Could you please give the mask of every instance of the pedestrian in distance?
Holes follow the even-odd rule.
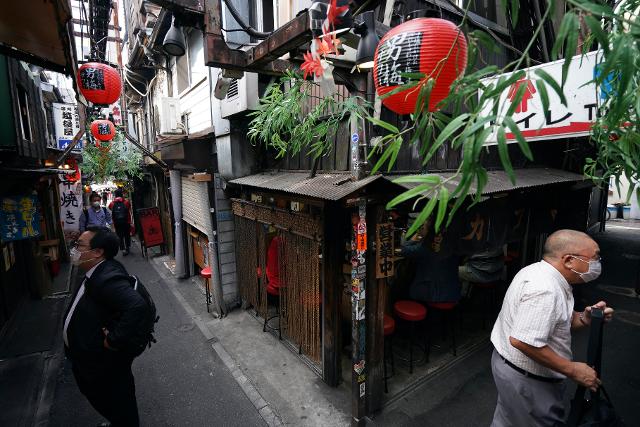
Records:
[[[111,228],[112,222],[112,218],[111,214],[107,208],[101,205],[101,197],[98,193],[94,192],[90,195],[90,199],[91,207],[85,207],[79,219],[79,229],[80,233],[84,232],[90,227],[94,227]]]
[[[109,204],[109,208],[111,211],[114,227],[117,234],[120,240],[120,250],[122,250],[124,256],[128,255],[130,251],[131,241],[131,206],[129,201],[124,198],[122,189],[117,189],[115,192],[115,199]]]
[[[571,286],[580,286],[599,277],[601,270],[600,250],[597,243],[586,234],[572,230],[560,230],[550,235],[546,240],[543,251],[543,260],[523,268],[514,278],[506,293],[502,307],[491,334],[491,341],[494,346],[491,365],[498,396],[492,427],[553,426],[564,425],[566,412],[563,401],[567,378],[595,392],[600,382],[594,369],[586,364],[572,360],[571,341],[571,332],[589,327],[591,320],[591,311],[594,306],[604,310],[605,320],[610,322],[614,312],[603,300],[578,312],[574,311],[574,300]]]
[[[134,379],[131,369],[133,359],[138,354],[132,354],[129,350],[148,314],[148,305],[141,295],[131,286],[130,277],[122,264],[113,259],[119,249],[119,240],[116,234],[105,228],[89,228],[80,237],[71,251],[71,261],[85,272],[85,278],[78,290],[65,317],[63,332],[66,353],[72,365],[73,373],[79,388],[91,404],[110,423],[100,425],[127,426],[139,426]]]

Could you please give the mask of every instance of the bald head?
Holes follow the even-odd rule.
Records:
[[[600,260],[600,250],[598,244],[589,236],[585,233],[573,230],[559,230],[550,235],[547,239],[544,246],[543,255],[544,260],[553,266],[572,284],[583,282],[580,275],[588,270],[590,260]]]
[[[564,229],[555,232],[550,235],[545,242],[543,253],[543,258],[548,259],[558,258],[566,254],[577,254],[587,247],[592,246],[594,242],[592,238],[585,233],[574,230]]]

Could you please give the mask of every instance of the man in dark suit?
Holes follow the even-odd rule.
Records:
[[[82,233],[71,252],[71,261],[86,273],[85,278],[77,292],[65,318],[63,333],[66,353],[71,362],[74,375],[79,388],[95,409],[111,423],[101,425],[126,426],[139,426],[134,380],[131,369],[133,358],[127,350],[137,331],[136,327],[144,318],[147,308],[146,302],[132,286],[124,266],[113,258],[119,251],[119,237],[106,228],[91,228]]]

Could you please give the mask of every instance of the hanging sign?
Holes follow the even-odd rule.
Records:
[[[61,175],[61,181],[59,185],[60,203],[60,217],[64,231],[71,231],[75,232],[79,230],[79,222],[83,207],[82,189],[83,189],[80,177],[80,172],[78,168],[77,179],[76,180],[70,179],[70,175]]]
[[[52,104],[53,117],[56,139],[56,147],[61,150],[66,149],[68,145],[72,142],[73,138],[80,129],[78,109],[76,104],[56,103]],[[80,152],[83,146],[84,139],[81,139],[72,151],[75,152]]]
[[[377,225],[376,254],[376,278],[380,279],[394,276],[394,264],[393,260],[394,254],[393,223],[383,223]]]
[[[144,244],[146,248],[162,245],[164,242],[160,217],[160,213],[157,207],[138,209],[137,212],[140,220]]]
[[[574,57],[570,65],[564,90],[567,106],[562,105],[560,98],[553,89],[540,78],[536,71],[543,70],[560,84],[564,59],[524,69],[526,73],[525,77],[504,90],[499,99],[504,114],[521,86],[526,86],[523,98],[515,109],[513,118],[522,134],[529,141],[557,139],[561,138],[587,136],[597,116],[598,96],[606,98],[606,88],[598,88],[592,80],[597,73],[596,68],[601,52],[597,51]],[[542,101],[538,89],[538,84],[545,84],[549,99],[549,107],[547,111],[543,111]],[[486,85],[496,82],[501,77],[508,78],[512,73],[509,73],[481,80]],[[487,104],[480,115],[488,116],[492,114],[492,104]],[[497,143],[497,132],[487,138],[488,145]],[[515,142],[515,136],[511,133],[506,133],[507,142]]]
[[[33,195],[28,196],[6,197],[0,198],[0,240],[6,242],[31,238],[40,236],[40,215],[37,209],[38,203],[37,197]]]

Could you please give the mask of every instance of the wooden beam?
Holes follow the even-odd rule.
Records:
[[[278,29],[265,40],[248,51],[248,63],[255,67],[277,59],[286,53],[311,40],[311,33],[308,13],[305,13],[298,16]]]

